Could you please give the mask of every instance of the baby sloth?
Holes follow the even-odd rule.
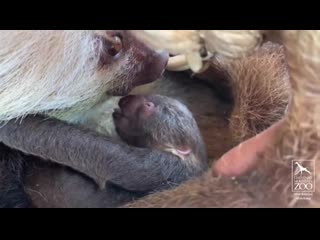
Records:
[[[153,167],[162,168],[167,180],[148,191],[140,191],[139,186],[135,186],[131,189],[126,189],[120,184],[114,184],[111,179],[104,189],[99,188],[92,180],[83,175],[68,168],[43,162],[35,161],[29,167],[26,179],[26,190],[34,206],[38,208],[94,208],[117,207],[144,196],[152,192],[170,188],[175,186],[193,177],[201,175],[208,167],[206,148],[196,122],[191,112],[181,102],[164,96],[156,95],[143,96],[139,95],[130,95],[119,100],[119,107],[113,111],[113,119],[116,130],[122,141],[131,146],[124,149],[129,151],[134,148],[148,148],[152,151],[162,151],[167,152],[166,159],[159,159],[150,157],[147,170]],[[121,166],[122,177],[124,182],[137,177],[143,185],[150,180],[147,171],[142,174],[138,174],[132,171],[129,166]]]
[[[205,146],[196,122],[192,114],[185,105],[178,101],[168,97],[157,95],[141,96],[143,95],[130,95],[119,100],[119,108],[114,110],[113,117],[116,130],[121,139],[130,145],[137,147],[145,147],[168,152],[191,164],[198,162],[202,164],[206,163],[207,156]]]

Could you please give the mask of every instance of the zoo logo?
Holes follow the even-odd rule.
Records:
[[[315,161],[294,161],[296,160],[292,161],[292,191],[296,193],[303,192],[309,192],[310,193],[315,191]],[[309,166],[307,167],[304,166]]]

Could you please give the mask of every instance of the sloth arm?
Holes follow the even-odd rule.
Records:
[[[111,182],[128,190],[135,191],[148,191],[159,187],[167,182],[179,183],[187,178],[190,173],[188,170],[193,171],[192,167],[188,167],[177,157],[167,153],[145,148],[137,148],[129,146],[125,144],[115,142],[111,139],[86,129],[63,122],[59,120],[45,118],[41,116],[29,116],[20,121],[16,120],[12,120],[0,127],[0,141],[11,148],[16,149],[24,153],[40,157],[47,160],[69,167],[90,177],[103,189],[107,181]]]
[[[284,120],[280,120],[262,132],[255,136],[248,139],[241,143],[237,146],[230,150],[214,163],[212,167],[213,174],[229,177],[240,176],[245,174],[252,170],[258,163],[260,154],[267,150],[267,148],[272,146],[276,139],[277,135],[283,126]]]

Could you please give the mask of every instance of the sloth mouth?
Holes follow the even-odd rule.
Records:
[[[125,96],[127,95],[136,87],[151,83],[157,80],[162,76],[166,69],[166,67],[168,63],[169,56],[167,52],[161,52],[157,53],[157,61],[155,61],[155,60],[151,62],[146,60],[146,63],[143,64],[141,69],[139,71],[135,70],[135,71],[128,75],[124,74],[127,76],[122,78],[117,80],[121,82],[125,81],[128,81],[128,77],[130,79],[129,82],[125,82],[126,87],[122,86],[119,86],[107,92],[107,94],[114,96]]]
[[[121,118],[125,117],[125,116],[120,108],[116,108],[116,110],[115,108],[112,114],[114,120],[117,120]]]

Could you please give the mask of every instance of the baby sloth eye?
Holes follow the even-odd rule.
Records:
[[[147,118],[152,114],[155,112],[155,107],[154,103],[150,102],[144,102],[139,108],[137,114],[138,112],[139,117],[141,117],[143,119]]]
[[[113,57],[117,55],[122,49],[123,47],[122,40],[120,36],[112,36],[114,37],[110,37],[109,40],[111,44],[110,48],[108,50],[108,54],[112,56]]]

